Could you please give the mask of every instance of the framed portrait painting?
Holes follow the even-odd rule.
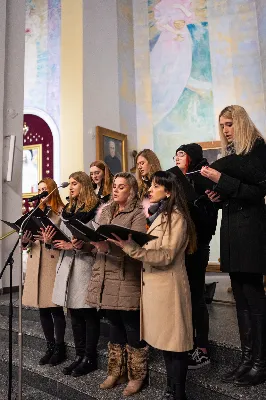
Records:
[[[38,183],[42,178],[42,144],[33,145],[23,146],[23,159],[22,182],[22,188],[23,198],[28,198],[34,195],[38,194]]]
[[[200,142],[197,144],[201,145],[201,146],[203,150],[203,157],[206,158],[210,165],[212,163],[221,157],[221,142],[219,141],[213,141],[211,142]]]
[[[96,157],[98,160],[102,160],[107,164],[111,171],[114,176],[117,172],[127,171],[127,135],[111,130],[98,126],[96,128]]]

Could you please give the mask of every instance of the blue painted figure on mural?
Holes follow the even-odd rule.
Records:
[[[154,8],[154,15],[156,27],[161,32],[159,37],[151,52],[151,72],[153,103],[153,118],[154,124],[158,124],[174,107],[182,94],[190,76],[192,64],[192,41],[190,33],[186,25],[194,21],[194,15],[190,10],[190,0],[161,0]]]
[[[214,115],[212,91],[212,78],[210,57],[209,38],[206,3],[203,12],[199,13],[197,9],[194,9],[190,0],[148,0],[150,17],[150,63],[152,90],[152,110],[154,130],[154,148],[160,159],[164,168],[170,168],[169,156],[172,152],[172,148],[186,142],[211,140],[214,136]]]

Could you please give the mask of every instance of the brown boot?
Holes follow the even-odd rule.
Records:
[[[119,384],[127,382],[126,367],[126,351],[124,346],[117,344],[108,343],[108,377],[100,386],[101,389],[109,389]]]
[[[127,351],[128,361],[127,359],[128,375],[129,381],[127,386],[123,392],[123,396],[129,396],[134,394],[140,391],[144,383],[145,379],[147,375],[148,367],[148,345],[144,348],[139,348],[139,349],[131,347],[132,346],[127,345]]]

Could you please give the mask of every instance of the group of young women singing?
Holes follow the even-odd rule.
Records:
[[[210,168],[199,145],[193,143],[179,146],[174,157],[176,165],[188,179],[196,194],[194,202],[188,199],[181,180],[170,171],[162,171],[160,163],[153,151],[146,149],[137,154],[136,179],[131,173],[121,172],[113,177],[104,161],[95,161],[90,166],[90,176],[80,171],[69,176],[69,202],[65,207],[57,189],[39,207],[71,238],[71,242],[53,240],[55,233],[51,227],[41,230],[38,236],[32,237],[30,232],[25,232],[23,242],[29,253],[23,296],[24,305],[38,307],[43,330],[47,343],[47,350],[39,364],[57,365],[66,360],[64,306],[69,310],[76,353],[76,359],[62,370],[64,374],[78,377],[97,369],[97,348],[100,332],[100,310],[106,310],[104,315],[110,322],[108,353],[108,377],[99,387],[109,390],[118,384],[128,382],[122,394],[128,396],[137,393],[146,382],[148,371],[148,346],[162,350],[167,374],[167,386],[162,399],[184,400],[187,368],[197,368],[210,362],[208,352],[209,317],[204,298],[205,273],[209,258],[209,243],[215,232],[218,208],[222,208],[221,243],[221,270],[230,273],[236,304],[242,351],[241,365],[221,379],[240,385],[252,385],[266,381],[266,359],[265,298],[262,277],[266,271],[265,234],[266,227],[264,197],[266,193],[266,146],[264,140],[242,106],[228,106],[218,116],[224,160],[229,159],[224,170]],[[155,238],[141,247],[129,237],[125,241],[117,236],[106,241],[85,243],[73,237],[62,221],[77,219],[91,227],[95,224],[121,225],[132,230],[151,233]],[[51,178],[45,178],[38,183],[38,190],[51,192],[57,185]]]

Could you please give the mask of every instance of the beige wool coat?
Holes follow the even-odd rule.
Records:
[[[155,220],[147,232],[159,238],[149,242],[142,247],[134,243],[126,245],[123,250],[130,256],[138,260],[143,262],[141,307],[141,339],[144,339],[147,343],[155,348],[168,351],[181,352],[190,351],[193,347],[193,338],[192,319],[190,289],[185,266],[185,251],[188,243],[187,224],[181,213],[177,211],[173,211],[171,218],[171,235],[169,235],[169,227],[166,214],[160,214]]]
[[[38,308],[42,308],[57,307],[52,301],[52,296],[56,272],[56,268],[60,251],[56,249],[47,249],[44,244],[39,241],[35,241],[29,247],[30,252],[28,256],[26,274],[23,293],[23,300],[22,298],[23,305]],[[59,226],[61,220],[60,216],[51,211],[48,215],[55,225]]]
[[[110,243],[109,245],[110,249],[108,254],[98,252],[96,256],[96,260],[92,268],[92,273],[88,288],[88,292],[87,301],[90,306],[97,308],[119,310],[136,310],[140,308],[141,282],[141,275],[142,263],[126,255],[120,247]],[[100,225],[107,224],[114,224],[142,232],[146,232],[146,220],[141,203],[138,201],[134,201],[126,206],[124,210],[113,217],[113,204],[106,205],[101,211],[101,216],[97,218]]]

